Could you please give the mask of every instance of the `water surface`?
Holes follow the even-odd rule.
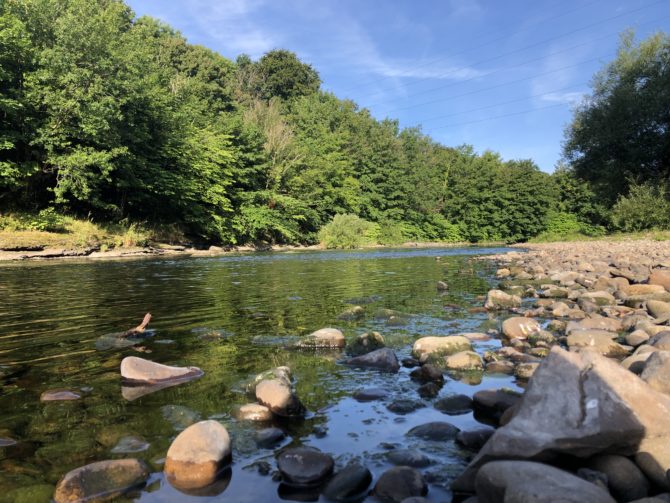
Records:
[[[423,407],[407,415],[393,414],[385,405],[396,397],[420,398],[406,368],[396,375],[343,367],[340,353],[288,350],[287,345],[297,337],[327,326],[337,326],[350,338],[369,330],[379,331],[401,359],[409,356],[412,342],[419,336],[483,331],[497,324],[484,313],[469,313],[494,282],[492,263],[473,259],[477,254],[500,253],[501,249],[463,248],[248,254],[211,258],[151,259],[109,262],[57,262],[2,265],[0,274],[0,436],[16,439],[16,446],[0,447],[0,502],[26,487],[54,485],[66,471],[96,460],[141,457],[155,470],[145,488],[131,495],[128,500],[147,502],[198,501],[271,502],[294,498],[269,476],[258,474],[258,462],[267,461],[274,471],[276,450],[257,449],[251,435],[257,426],[232,419],[233,407],[250,401],[243,387],[255,374],[277,365],[289,365],[294,371],[298,394],[310,412],[306,420],[280,424],[289,436],[281,446],[311,445],[334,455],[338,468],[355,459],[366,465],[376,477],[391,466],[385,455],[392,448],[415,448],[432,458],[432,465],[420,469],[430,482],[430,500],[449,501],[448,483],[462,470],[470,455],[451,442],[426,442],[407,439],[404,434],[415,425],[436,420],[449,421],[463,429],[480,426],[471,415],[447,416],[434,409],[430,400],[423,400]],[[175,490],[161,475],[162,460],[173,438],[191,421],[214,418],[226,425],[234,440],[234,461],[229,477],[207,495],[191,496]],[[206,371],[203,378],[130,401],[123,398],[118,368],[123,356],[141,356],[169,365],[195,365]],[[150,336],[141,343],[142,354],[133,348],[109,348],[103,336],[136,326],[148,310],[153,314]],[[507,376],[460,380],[448,379],[440,394],[472,393],[479,389],[514,385]],[[360,404],[350,397],[355,390],[366,387],[383,387],[391,392],[388,400]],[[40,393],[54,388],[81,392],[83,399],[65,403],[40,403]],[[130,454],[118,453],[117,441],[129,435],[149,444],[147,449]],[[364,319],[345,322],[337,317],[354,304],[365,308]],[[478,352],[499,346],[495,340],[476,344]],[[449,292],[440,294],[434,286],[438,280],[448,281]]]

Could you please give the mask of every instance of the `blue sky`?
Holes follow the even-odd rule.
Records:
[[[424,132],[446,145],[472,144],[478,152],[488,149],[500,152],[504,158],[532,158],[543,170],[551,172],[560,157],[564,127],[570,122],[572,109],[588,89],[592,75],[615,55],[621,31],[634,27],[639,40],[658,30],[670,32],[670,0],[240,0],[129,0],[136,14],[157,17],[180,31],[192,43],[204,45],[232,59],[245,52],[255,59],[275,47],[294,51],[320,73],[324,89],[353,100],[379,118],[398,118],[402,127],[421,125]]]

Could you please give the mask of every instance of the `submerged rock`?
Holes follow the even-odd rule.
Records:
[[[468,371],[477,370],[482,370],[484,366],[481,358],[478,353],[471,351],[463,351],[444,357],[444,365],[447,369],[452,370]]]
[[[190,426],[179,434],[172,443],[167,453],[164,471],[170,484],[179,489],[193,489],[202,488],[214,483],[222,470],[231,457],[231,444],[230,437],[225,427],[215,420],[205,420]]]
[[[421,468],[426,467],[432,464],[433,460],[424,454],[417,450],[411,449],[397,449],[388,452],[386,456],[389,461],[395,465],[406,466],[417,468]]]
[[[406,466],[399,466],[390,469],[383,473],[375,486],[374,493],[382,502],[399,503],[409,497],[426,495],[428,491],[428,487],[421,473],[414,469]]]
[[[170,423],[175,430],[182,430],[199,421],[201,418],[200,414],[184,406],[178,405],[166,405],[161,407],[161,413],[164,419]]]
[[[112,453],[117,454],[121,454],[134,453],[141,452],[147,450],[150,446],[150,444],[142,439],[134,436],[127,436],[121,438],[117,443],[111,450]]]
[[[363,355],[346,360],[344,363],[348,365],[356,367],[373,368],[389,372],[398,372],[400,365],[394,351],[389,348],[382,348],[370,352]]]
[[[201,377],[205,373],[197,367],[176,367],[164,365],[137,357],[130,356],[122,360],[120,369],[123,380],[128,384],[158,384],[172,382],[183,382]]]
[[[53,401],[70,401],[77,400],[81,399],[81,395],[77,393],[67,390],[50,390],[42,393],[40,397],[40,401],[44,402]]]
[[[416,437],[428,440],[440,441],[453,440],[460,431],[457,427],[447,422],[436,421],[423,424],[415,427],[409,430],[405,435],[412,437]]]
[[[360,402],[376,401],[387,397],[389,393],[387,390],[380,388],[367,388],[354,392],[353,397],[356,400]]]
[[[475,482],[476,493],[479,503],[498,503],[502,501],[513,503],[530,502],[545,502],[580,503],[587,501],[591,503],[616,503],[607,491],[574,475],[554,467],[536,462],[522,461],[494,461],[484,465],[477,475]]]
[[[236,409],[234,415],[238,420],[255,421],[270,421],[272,418],[272,413],[268,407],[258,404],[245,404]]]
[[[136,459],[125,459],[121,460],[108,460],[92,463],[68,472],[59,482],[54,493],[54,503],[88,502],[112,500],[131,490],[143,484],[149,476],[149,469],[143,462]]]
[[[286,436],[284,432],[280,429],[275,427],[270,427],[259,430],[254,433],[254,439],[256,442],[257,446],[264,448],[271,448],[283,440]]]
[[[435,402],[434,407],[441,412],[450,415],[456,415],[467,414],[472,410],[473,402],[471,398],[466,395],[460,394],[456,394],[441,398]]]
[[[365,309],[362,307],[357,305],[347,309],[340,314],[337,318],[344,321],[357,321],[363,319],[365,316]]]
[[[385,348],[385,344],[383,336],[377,332],[372,332],[359,335],[346,347],[347,354],[354,356],[359,356],[381,348]]]
[[[277,459],[277,466],[282,476],[283,482],[290,485],[307,487],[317,485],[324,481],[332,472],[334,467],[334,462],[331,456],[316,449],[305,447],[288,449],[281,453]]]

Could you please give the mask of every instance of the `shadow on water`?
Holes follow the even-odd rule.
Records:
[[[486,313],[469,314],[494,281],[492,265],[473,256],[504,251],[496,248],[453,248],[329,252],[267,253],[195,259],[12,264],[0,268],[0,438],[13,438],[17,444],[0,448],[0,494],[42,487],[44,492],[70,469],[98,460],[135,456],[143,459],[155,470],[144,489],[132,494],[131,499],[144,502],[228,500],[237,502],[276,501],[292,497],[267,475],[267,463],[275,470],[274,450],[257,448],[252,433],[261,427],[232,419],[233,408],[249,401],[244,384],[256,374],[273,366],[289,365],[297,380],[297,392],[311,413],[304,421],[279,424],[288,437],[280,446],[311,445],[334,455],[338,468],[355,459],[366,465],[376,478],[392,465],[386,454],[391,448],[416,448],[431,459],[429,465],[421,470],[429,481],[431,498],[449,499],[449,484],[462,470],[470,454],[452,443],[408,439],[404,434],[414,426],[431,421],[448,421],[464,429],[478,426],[472,415],[446,416],[432,407],[433,400],[421,400],[422,407],[404,416],[389,411],[385,405],[399,397],[420,398],[406,368],[394,375],[351,368],[339,364],[340,354],[286,350],[286,342],[325,326],[337,326],[349,338],[369,330],[378,330],[401,358],[409,356],[412,342],[420,336],[485,330],[490,322]],[[214,418],[226,425],[234,440],[234,463],[219,495],[186,495],[171,487],[161,473],[163,458],[174,436],[194,420]],[[171,365],[196,365],[206,372],[201,379],[126,400],[117,371],[123,356],[140,356]],[[138,353],[135,348],[104,344],[105,337],[136,325],[147,310],[153,314],[150,336],[138,341],[147,353]],[[448,378],[440,396],[514,384],[509,377],[485,377],[478,385]],[[82,400],[64,403],[40,403],[40,393],[50,389],[68,389],[82,394]],[[128,455],[111,452],[121,438],[133,436],[150,443],[148,450]],[[390,392],[387,399],[362,403],[350,398],[355,390],[377,386]],[[362,319],[346,320],[337,317],[357,303],[365,310]],[[494,340],[476,343],[479,352],[500,345]],[[447,293],[435,290],[438,279],[450,284]]]

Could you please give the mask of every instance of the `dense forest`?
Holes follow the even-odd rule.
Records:
[[[505,160],[493,152],[476,153],[472,146],[443,146],[415,128],[401,129],[394,119],[377,120],[365,109],[321,90],[319,72],[287,50],[271,50],[255,62],[243,54],[233,62],[204,47],[189,44],[181,34],[156,19],[136,16],[128,6],[118,0],[4,0],[0,5],[0,211],[56,219],[62,214],[99,221],[173,227],[195,243],[314,243],[320,240],[337,247],[352,233],[378,243],[395,243],[408,240],[480,241],[522,241],[539,235],[598,234],[611,230],[637,230],[670,225],[667,184],[670,177],[670,38],[662,32],[636,45],[631,34],[623,36],[618,57],[594,77],[592,92],[575,111],[574,122],[566,129],[565,160],[551,175],[540,170],[531,159]]]

